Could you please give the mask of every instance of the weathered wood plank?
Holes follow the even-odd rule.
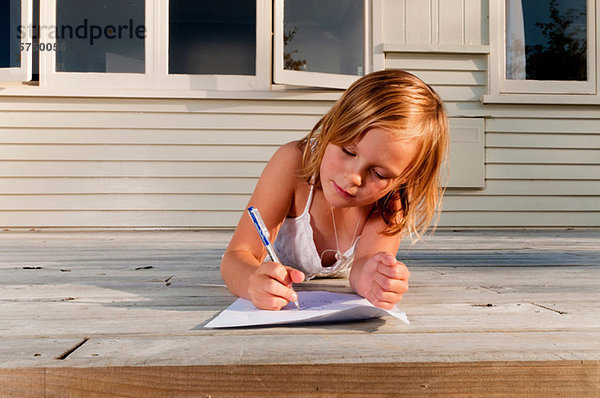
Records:
[[[50,337],[38,329],[38,335],[16,335],[6,336],[3,332],[2,343],[0,347],[0,370],[15,368],[31,367],[40,368],[54,365],[61,361],[56,359],[67,352],[82,341],[81,337]],[[4,374],[0,373],[0,397],[4,392],[2,378]],[[28,320],[21,320],[22,323]]]
[[[236,335],[228,333],[216,333],[212,335],[174,336],[121,336],[93,338],[55,366],[138,366],[205,365],[305,364],[323,364],[399,362],[526,361],[592,360],[600,360],[600,332],[505,332],[501,331],[453,333],[388,333],[329,334],[329,337],[307,331],[303,334],[270,336],[267,329],[257,328],[254,335]],[[379,320],[372,326],[375,330],[378,324],[383,324],[386,320]],[[341,329],[349,326],[336,325]],[[411,326],[397,326],[407,329]]]
[[[275,396],[279,397],[306,396],[332,397],[411,396],[441,396],[542,397],[574,396],[583,398],[598,396],[599,363],[595,361],[563,361],[559,362],[526,362],[414,363],[343,364],[334,367],[323,365],[197,366],[121,367],[79,368],[47,368],[43,373],[36,369],[35,377],[31,381],[44,387],[45,396],[63,396],[67,390],[72,397],[95,397],[113,395],[133,397],[168,396],[242,396],[256,397]],[[12,374],[27,375],[28,369],[13,371],[0,370],[0,380]]]
[[[10,369],[0,368],[0,396],[5,397],[40,398],[45,396],[45,370],[42,368],[32,368],[22,369],[23,368]]]
[[[401,304],[412,322],[409,326],[388,318],[345,324],[226,330],[204,330],[201,325],[234,300],[221,281],[217,265],[232,232],[188,233],[179,232],[3,233],[0,242],[0,304],[3,308],[0,335],[8,344],[0,367],[51,368],[134,366],[204,366],[274,364],[335,364],[367,364],[375,362],[422,363],[452,362],[460,367],[464,362],[511,361],[511,366],[524,361],[545,361],[558,369],[569,360],[600,360],[600,314],[597,310],[600,299],[600,231],[538,232],[500,231],[492,232],[443,232],[412,245],[406,239],[397,256],[411,267],[411,288]],[[299,285],[297,289],[350,291],[346,279],[315,280]],[[88,339],[62,361],[53,358],[84,339]],[[49,343],[39,357],[27,351]],[[572,376],[584,368],[581,362],[566,373]],[[62,372],[59,383],[75,386]],[[44,386],[51,392],[53,382]]]

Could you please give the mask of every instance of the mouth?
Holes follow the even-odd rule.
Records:
[[[343,197],[348,198],[354,198],[355,196],[349,193],[340,187],[334,182],[333,183],[334,187],[337,193]]]

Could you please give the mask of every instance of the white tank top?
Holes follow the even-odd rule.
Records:
[[[288,217],[284,221],[273,244],[276,251],[280,259],[283,264],[297,269],[305,273],[307,280],[317,277],[347,277],[354,259],[355,249],[360,238],[360,235],[354,244],[344,253],[342,258],[329,267],[323,267],[313,237],[313,230],[310,222],[311,218],[309,211],[312,202],[313,194],[313,185],[311,185],[309,196],[304,211],[300,216],[293,218]]]

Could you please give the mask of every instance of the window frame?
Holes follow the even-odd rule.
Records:
[[[5,82],[29,82],[32,78],[32,56],[33,50],[31,47],[28,51],[20,50],[20,67],[0,67],[0,81]],[[30,26],[33,22],[33,4],[32,0],[21,0],[21,26]],[[20,39],[20,44],[24,43],[23,38]],[[25,43],[33,43],[30,37],[30,41]]]
[[[272,9],[270,0],[256,0],[256,32],[255,75],[187,74],[172,75],[168,73],[169,59],[169,0],[158,0],[158,9],[155,25],[158,30],[156,45],[157,62],[155,71],[156,83],[160,88],[214,90],[239,90],[268,89],[270,85],[271,33]]]
[[[495,99],[499,97],[511,97],[516,100],[521,96],[542,95],[542,97],[538,97],[538,101],[545,101],[543,97],[572,102],[574,96],[587,97],[598,95],[598,79],[599,73],[596,46],[598,42],[596,35],[598,16],[597,0],[586,0],[588,9],[587,20],[588,31],[587,36],[587,81],[551,81],[506,79],[506,13],[505,0],[490,0],[490,42],[491,46],[489,60],[489,95],[484,98],[484,102],[496,102]]]
[[[269,0],[256,0],[256,35],[256,75],[219,75],[215,74],[199,75],[168,75],[168,66],[169,0],[145,0],[145,21],[146,27],[145,50],[145,73],[56,72],[56,52],[40,52],[40,86],[51,88],[74,88],[83,87],[93,89],[98,88],[131,89],[143,87],[144,89],[195,90],[241,90],[264,89],[270,87],[270,60],[271,6]],[[56,0],[43,1],[40,13],[40,25],[56,26]],[[43,30],[40,41],[55,44],[57,39],[50,37],[49,30]]]
[[[275,84],[280,84],[329,88],[345,89],[362,76],[356,75],[349,75],[303,71],[284,70],[283,60],[284,48],[284,0],[274,0],[273,19],[274,23],[273,58],[273,80]],[[372,59],[372,23],[371,19],[372,11],[372,0],[363,0],[364,14],[364,30],[363,34],[364,52],[363,57],[365,75],[373,70]]]
[[[149,87],[152,80],[152,73],[147,73],[153,69],[154,58],[152,45],[154,34],[153,17],[154,9],[152,0],[144,0],[145,6],[145,23],[146,27],[145,48],[145,73],[139,73],[61,72],[56,72],[56,51],[40,51],[39,57],[40,61],[40,87],[71,89],[82,87],[93,89],[98,88],[106,88],[123,89],[145,87]],[[40,26],[52,26],[57,27],[56,14],[56,0],[41,1],[40,8]],[[43,29],[40,33],[40,43],[47,43],[56,44],[56,38],[52,36],[49,29]]]
[[[137,92],[146,92],[150,95],[168,96],[177,92],[205,93],[214,92],[277,91],[287,85],[315,88],[327,88],[344,89],[361,76],[283,70],[283,36],[273,32],[274,24],[280,23],[283,34],[283,0],[256,0],[256,75],[220,75],[216,74],[196,75],[168,75],[168,61],[169,0],[144,0],[146,33],[145,44],[145,73],[77,72],[68,72],[56,71],[56,51],[39,51],[39,83],[36,89],[45,92],[88,92],[107,93],[114,92],[115,97],[122,96],[133,90]],[[364,75],[373,70],[372,15],[375,0],[362,0],[364,8]],[[56,15],[57,0],[40,0],[40,26],[57,26]],[[13,76],[10,80],[1,74],[9,68],[0,69],[0,84],[12,81],[24,83],[31,80],[32,66],[32,52],[28,52],[27,73]],[[39,42],[54,45],[57,41],[50,29],[41,29]],[[33,0],[20,0],[27,5],[23,25],[32,24],[32,8]],[[275,15],[274,5],[281,7],[280,18]],[[273,70],[279,59],[281,71]],[[280,59],[272,54],[276,51],[280,51]],[[278,39],[282,45],[278,48],[276,44]]]

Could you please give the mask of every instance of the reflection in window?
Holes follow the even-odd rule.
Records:
[[[364,15],[363,0],[286,0],[284,8],[284,69],[314,72],[354,75],[362,75],[364,71]]]
[[[146,35],[145,18],[145,4],[143,0],[56,0],[56,40],[57,44],[56,63],[56,70],[60,72],[95,72],[118,73],[145,73],[145,39]]]
[[[256,75],[256,2],[247,0],[192,1],[180,0],[170,0],[169,5],[169,74],[211,74],[234,75]]]
[[[587,47],[586,0],[543,0],[535,1],[507,0],[506,7],[506,30],[507,34],[506,57],[506,78],[516,80],[546,80],[569,81],[587,81]]]
[[[0,0],[0,67],[4,68],[21,67],[20,56],[20,35],[21,29],[19,29],[21,24],[21,0]]]

